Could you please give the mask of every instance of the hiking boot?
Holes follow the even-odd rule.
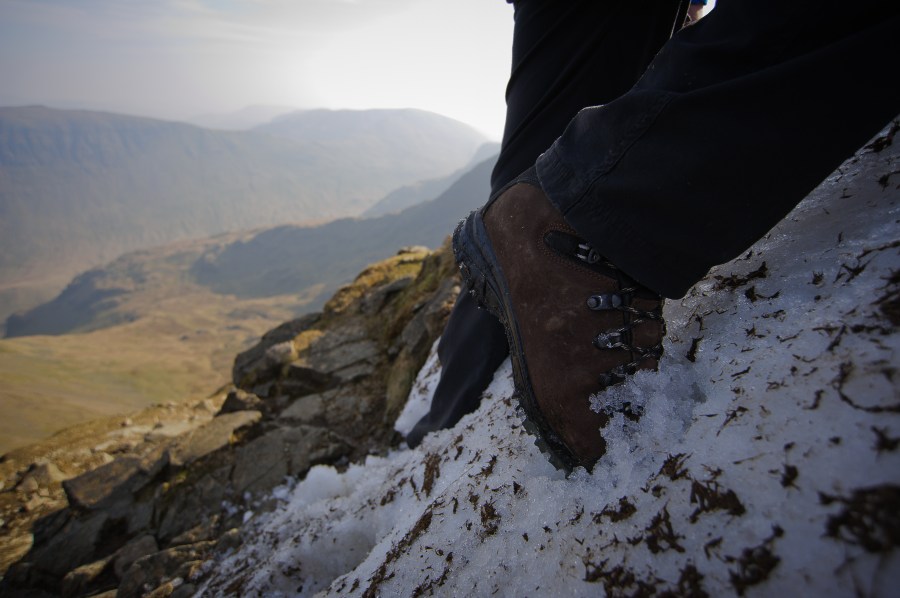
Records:
[[[465,219],[454,232],[453,249],[465,284],[478,303],[500,319],[506,329],[513,366],[517,397],[526,414],[526,428],[538,437],[537,444],[557,467],[568,470],[580,465],[590,470],[606,449],[599,429],[607,425],[609,415],[591,411],[589,397],[641,369],[656,369],[661,353],[665,326],[662,317],[662,297],[632,280],[598,254],[569,226],[541,189],[532,170]],[[627,417],[640,417],[625,408]]]

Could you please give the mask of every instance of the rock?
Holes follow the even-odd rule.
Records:
[[[215,471],[204,474],[196,483],[187,483],[179,489],[170,492],[170,496],[166,496],[165,500],[159,501],[157,517],[159,522],[156,535],[163,542],[171,542],[193,528],[197,527],[198,523],[211,519],[211,514],[220,511],[222,501],[226,498],[226,486],[229,482],[229,475],[232,468],[230,464]]]
[[[227,396],[218,414],[219,415],[236,412],[243,411],[261,410],[262,401],[255,395],[240,389],[233,389]]]
[[[195,544],[175,547],[143,557],[135,561],[127,570],[118,589],[118,598],[138,598],[148,592],[153,591],[161,585],[177,577],[176,573],[184,564],[203,560],[214,547],[215,542],[201,542]]]
[[[95,561],[99,555],[95,555],[96,548],[102,533],[110,528],[111,521],[106,513],[101,512],[85,519],[71,519],[46,543],[42,545],[37,542],[30,559],[37,568],[57,578],[61,578],[67,573],[85,564]]]
[[[390,425],[401,411],[406,401],[416,375],[424,363],[431,345],[438,337],[442,331],[459,291],[459,287],[455,279],[451,278],[442,281],[430,298],[407,324],[394,345],[393,352],[398,353],[389,373],[385,395],[385,423]]]
[[[29,533],[23,533],[20,535],[7,534],[8,530],[3,530],[5,534],[0,545],[0,564],[6,566],[19,561],[32,549],[33,543],[33,535]]]
[[[412,254],[431,253],[431,250],[427,247],[419,245],[412,245],[410,246],[403,246],[398,250],[397,255]]]
[[[173,582],[166,582],[150,592],[143,594],[143,598],[168,598],[172,596],[177,588]]]
[[[241,388],[249,389],[261,380],[273,376],[273,366],[279,367],[283,363],[273,363],[272,358],[280,351],[276,350],[274,355],[268,352],[271,347],[288,342],[304,331],[316,324],[320,318],[320,314],[311,314],[286,323],[266,333],[257,345],[237,356],[232,371],[232,378],[235,385]]]
[[[289,365],[284,377],[279,384],[281,392],[291,397],[300,397],[315,393],[320,393],[333,387],[339,382],[334,376],[309,366],[304,363],[294,363]]]
[[[380,311],[388,300],[394,295],[410,286],[415,279],[413,276],[404,276],[393,281],[379,286],[374,289],[361,299],[360,310],[365,315],[371,316]]]
[[[67,477],[54,463],[41,463],[32,465],[23,478],[21,485],[29,480],[36,482],[39,487],[46,487],[64,481]]]
[[[127,523],[127,530],[129,535],[134,535],[150,530],[153,523],[155,507],[152,500],[139,501],[126,503],[120,503],[115,510],[109,511],[117,516],[125,519]]]
[[[78,567],[66,574],[63,578],[61,586],[61,593],[63,597],[71,597],[85,594],[91,584],[97,580],[102,575],[109,565],[110,559],[106,558],[89,564]]]
[[[229,550],[237,549],[243,542],[240,529],[236,528],[232,528],[222,535],[218,540],[215,548],[216,552],[225,552]]]
[[[285,441],[284,436],[288,433],[284,428],[276,430],[258,438],[238,450],[232,477],[233,486],[238,494],[246,492],[256,493],[272,488],[282,483],[288,474],[288,465],[285,453]]]
[[[186,583],[175,589],[170,598],[190,598],[195,595],[197,591],[197,587],[190,583]]]
[[[315,393],[320,393],[339,384],[358,380],[372,374],[380,353],[378,345],[368,337],[363,320],[357,319],[320,335],[310,342],[308,349],[301,352],[302,356],[287,368],[285,375],[279,384],[280,391],[288,396],[297,397]]]
[[[366,378],[375,373],[376,369],[375,364],[367,361],[363,361],[334,372],[342,383],[346,383],[357,382]]]
[[[120,500],[128,500],[155,477],[169,461],[167,453],[160,449],[140,458],[129,456],[121,457],[86,473],[63,482],[63,487],[71,505],[86,509],[99,509],[107,507]]]
[[[290,420],[302,423],[311,423],[321,418],[325,412],[325,400],[322,394],[313,394],[298,399],[287,408],[283,410],[279,416],[279,420]]]
[[[177,570],[176,570],[174,582],[179,585],[186,579],[197,579],[200,575],[202,567],[205,561],[201,559],[190,561],[181,564]]]
[[[127,487],[129,481],[140,475],[140,459],[135,457],[123,457],[76,477],[64,484],[64,488],[70,504],[77,507],[91,509],[100,508],[115,498],[129,494]]]
[[[17,486],[16,489],[25,494],[28,495],[35,493],[39,488],[39,483],[32,477],[25,476],[20,482]]]
[[[300,426],[296,428],[277,428],[238,449],[231,480],[236,492],[240,494],[246,492],[257,493],[268,490],[284,482],[285,476],[305,473],[313,464],[337,458],[349,452],[349,447],[335,435],[326,429],[309,426]]]
[[[356,339],[349,335],[355,335],[356,331],[347,331],[341,330],[335,333],[326,334],[320,341],[312,345],[307,361],[312,368],[329,374],[334,373],[362,362],[375,360],[380,353],[377,344],[367,338]]]
[[[198,525],[175,537],[170,542],[170,546],[192,544],[203,541],[207,541],[215,539],[220,518],[217,514],[203,521]]]
[[[262,416],[259,411],[240,411],[219,416],[203,426],[181,437],[171,449],[168,454],[171,464],[176,467],[181,467],[231,444],[233,433],[242,428],[253,424],[260,420]]]
[[[120,580],[123,578],[126,572],[134,562],[143,557],[158,552],[159,548],[155,539],[152,535],[147,534],[132,540],[118,551],[114,557],[113,568],[116,577]]]
[[[37,494],[33,494],[23,506],[24,509],[28,512],[34,512],[38,510],[42,507],[47,505],[50,501],[43,497]]]

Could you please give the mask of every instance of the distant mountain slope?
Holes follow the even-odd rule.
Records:
[[[397,214],[368,219],[342,219],[318,226],[287,225],[249,233],[236,233],[205,240],[126,254],[107,265],[81,274],[56,298],[27,312],[8,317],[5,334],[9,337],[91,331],[139,319],[162,298],[196,291],[197,287],[244,300],[303,294],[305,310],[316,309],[340,285],[349,281],[367,264],[391,255],[404,245],[438,246],[452,231],[457,221],[484,202],[489,190],[489,180],[495,157],[480,164],[464,175],[436,199],[411,207]]]
[[[193,279],[217,292],[246,297],[265,297],[298,291],[317,282],[325,282],[327,291],[333,289],[335,284],[348,281],[366,264],[389,255],[400,245],[416,245],[437,246],[451,233],[457,222],[471,210],[483,204],[489,192],[489,180],[495,157],[480,164],[460,178],[438,198],[406,209],[399,213],[371,219],[342,219],[317,227],[284,226],[263,231],[246,240],[239,240],[209,252],[196,262],[192,269]]]
[[[265,105],[250,105],[236,111],[228,113],[209,113],[196,116],[187,120],[191,124],[212,129],[229,130],[246,130],[270,121],[279,116],[295,111],[297,109],[285,106]]]
[[[436,198],[445,191],[466,172],[472,169],[482,162],[496,156],[500,149],[500,143],[491,143],[483,144],[477,151],[470,163],[458,171],[446,177],[421,181],[405,186],[393,191],[366,210],[362,215],[366,217],[375,217],[399,212],[408,207]]]
[[[16,287],[29,282],[33,288],[52,276],[69,275],[112,259],[129,250],[161,245],[179,239],[205,237],[222,232],[290,222],[324,220],[358,213],[391,190],[414,181],[446,175],[465,165],[484,139],[465,124],[419,111],[315,111],[302,118],[307,134],[293,128],[289,139],[265,133],[212,131],[189,125],[113,114],[29,107],[0,109],[0,317],[15,308],[10,297],[25,295]]]

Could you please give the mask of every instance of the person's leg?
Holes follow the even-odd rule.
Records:
[[[598,2],[591,0],[520,0],[515,3],[515,23],[511,74],[506,93],[507,113],[501,152],[492,175],[492,193],[532,165],[540,153],[548,148],[582,107],[608,102],[629,90],[679,23],[683,22],[687,2],[676,0],[648,2]],[[420,420],[407,436],[407,444],[415,448],[428,432],[453,426],[461,417],[477,408],[480,396],[489,383],[495,370],[508,354],[507,340],[502,326],[487,311],[479,309],[470,297],[464,296],[458,300],[439,345],[442,374],[434,395],[430,412]]]
[[[687,10],[687,1],[675,0],[615,2],[598,2],[594,0],[520,0],[515,3],[515,20],[511,73],[506,92],[507,112],[501,151],[492,175],[492,194],[534,164],[537,157],[549,147],[581,108],[607,103],[627,92],[635,83],[662,46],[683,21]]]
[[[679,297],[713,265],[737,256],[771,227],[830,172],[900,110],[900,93],[889,79],[900,51],[898,8],[891,1],[847,3],[796,1],[766,12],[748,0],[726,0],[700,23],[682,31],[662,50],[636,87],[616,101],[580,112],[557,142],[537,160],[536,169],[467,218],[454,235],[454,250],[469,291],[504,322],[511,339],[516,386],[531,429],[562,466],[591,466],[605,451],[599,430],[608,419],[590,410],[588,395],[658,360],[664,328],[657,293]]]
[[[796,1],[763,11],[755,1],[727,0],[697,24],[681,31],[670,41],[632,91],[606,106],[586,109],[573,120],[562,137],[536,163],[541,186],[568,221],[601,254],[647,286],[668,297],[680,297],[713,266],[736,257],[772,227],[835,168],[900,111],[900,90],[890,79],[900,57],[900,5],[889,0],[847,2]]]

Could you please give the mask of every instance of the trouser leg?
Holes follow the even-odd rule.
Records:
[[[679,0],[615,2],[597,2],[593,0],[524,0],[515,3],[515,22],[511,76],[506,92],[507,114],[501,152],[492,175],[492,191],[496,190],[534,164],[535,159],[560,135],[569,121],[582,107],[607,102],[624,93],[631,87],[683,17],[687,5]],[[509,355],[504,329],[497,320],[466,295],[457,302],[439,345],[442,374],[434,395],[430,412],[417,424],[407,437],[407,443],[414,448],[428,432],[453,426],[461,417],[477,408],[480,396],[490,381],[496,368]]]
[[[847,2],[796,0],[761,11],[758,1],[723,0],[709,16],[672,37],[631,92],[608,105],[583,110],[536,165],[542,187],[570,224],[602,254],[641,283],[669,297],[680,297],[714,265],[733,259],[763,235],[842,162],[900,111],[900,90],[893,80],[900,54],[898,5],[892,1]]]
[[[490,382],[496,369],[508,355],[508,347],[503,329],[497,320],[486,311],[478,308],[473,298],[466,293],[461,293],[452,312],[438,346],[438,354],[442,366],[441,377],[434,393],[430,410],[414,427],[406,437],[407,444],[413,448],[419,444],[427,433],[452,427],[465,415],[478,408],[481,394]]]
[[[608,102],[627,92],[634,84],[686,14],[687,2],[680,0],[631,0],[627,2],[610,2],[591,0],[521,0],[516,2],[511,72],[506,91],[507,112],[501,151],[492,175],[492,193],[533,165],[537,157],[549,147],[581,108]]]

